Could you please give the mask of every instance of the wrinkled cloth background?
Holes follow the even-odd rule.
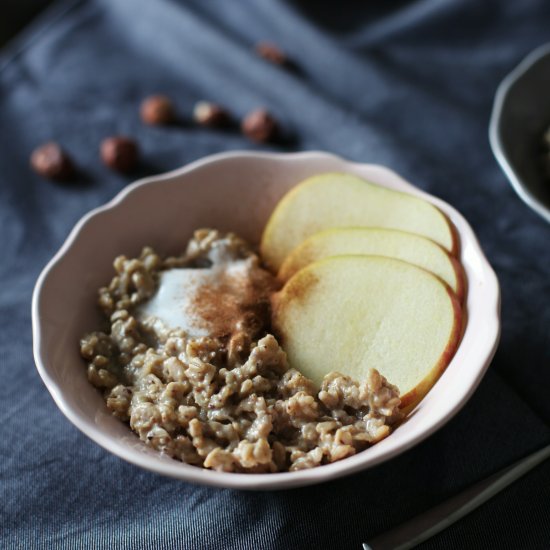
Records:
[[[550,278],[550,228],[515,196],[489,150],[487,130],[493,96],[498,83],[530,50],[550,39],[550,4],[544,0],[526,0],[521,2],[426,0],[369,4],[347,15],[338,7],[325,11],[314,2],[253,1],[98,0],[59,2],[0,53],[0,546],[5,549],[54,548],[361,548],[361,543],[429,508],[550,441]],[[207,99],[225,104],[238,118],[257,106],[266,106],[281,120],[289,139],[274,150],[327,150],[357,161],[382,163],[457,207],[472,224],[502,284],[502,340],[492,366],[475,395],[459,415],[430,439],[390,462],[357,475],[320,486],[281,492],[251,493],[200,487],[153,475],[115,458],[79,433],[57,409],[35,370],[31,350],[30,300],[35,279],[76,222],[88,210],[109,200],[133,178],[178,167],[207,154],[228,150],[257,148],[237,132],[203,130],[188,124],[167,128],[146,127],[139,121],[138,106],[144,95],[160,91],[174,98],[180,111],[188,116],[196,100]],[[550,464],[543,465],[455,526],[424,544],[422,548],[548,548],[550,544]],[[28,159],[33,147],[49,139],[59,140],[72,155],[83,173],[78,184],[61,185],[40,179],[29,170]],[[136,136],[144,153],[141,169],[128,178],[111,173],[97,161],[100,139],[117,132]],[[254,56],[252,45],[263,38],[279,43],[297,63],[294,71],[283,70]]]

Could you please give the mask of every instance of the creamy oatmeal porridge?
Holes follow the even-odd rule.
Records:
[[[150,446],[174,458],[193,465],[229,472],[274,472],[300,470],[336,461],[355,454],[386,437],[401,418],[399,390],[372,368],[366,380],[359,382],[336,372],[328,374],[319,388],[287,363],[286,354],[270,331],[270,295],[278,286],[273,276],[261,267],[260,259],[246,242],[234,235],[204,229],[196,231],[183,255],[163,259],[150,248],[144,248],[139,258],[117,257],[114,263],[116,274],[108,286],[99,290],[99,305],[105,317],[105,330],[85,335],[80,344],[81,354],[88,363],[88,377],[91,383],[102,391],[109,410]]]

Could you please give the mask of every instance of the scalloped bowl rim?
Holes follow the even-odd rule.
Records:
[[[494,155],[514,190],[521,200],[544,219],[550,223],[550,207],[542,202],[532,194],[528,187],[524,184],[506,155],[500,132],[500,123],[502,116],[504,104],[511,89],[531,68],[537,61],[550,54],[550,42],[540,46],[526,56],[501,82],[496,91],[489,127],[489,140]]]
[[[126,187],[109,202],[90,211],[76,224],[59,250],[43,269],[36,283],[32,301],[33,353],[37,369],[43,381],[58,407],[68,420],[87,436],[109,452],[133,464],[156,473],[199,484],[237,489],[282,489],[319,483],[354,473],[376,465],[400,454],[425,439],[449,421],[464,405],[472,395],[485,373],[496,350],[500,335],[500,291],[498,281],[494,272],[482,251],[473,230],[458,211],[443,201],[417,188],[386,167],[374,164],[354,163],[332,154],[318,151],[298,153],[273,153],[236,151],[208,156],[173,171],[142,179]],[[390,440],[391,436],[366,451],[334,463],[311,469],[292,472],[263,474],[244,474],[220,472],[194,467],[172,459],[161,460],[139,452],[109,436],[71,407],[64,398],[64,391],[51,376],[46,365],[46,357],[41,336],[41,296],[53,268],[77,247],[80,236],[87,225],[101,218],[102,213],[123,207],[126,198],[147,186],[195,172],[211,163],[235,159],[274,160],[287,163],[329,160],[342,164],[341,171],[369,168],[392,180],[401,190],[425,198],[437,206],[451,218],[458,232],[462,247],[466,241],[475,254],[487,286],[484,296],[486,302],[484,322],[489,335],[477,357],[477,368],[463,384],[462,391],[446,399],[446,408],[420,433],[404,437],[399,447],[385,446],[381,451],[384,442]],[[438,390],[436,384],[430,393]]]

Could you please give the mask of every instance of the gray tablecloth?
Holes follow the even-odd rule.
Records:
[[[487,126],[494,92],[499,81],[527,52],[549,39],[550,19],[548,1],[496,2],[427,0],[362,4],[352,12],[337,4],[325,9],[317,2],[99,0],[59,2],[0,54],[0,542],[1,548],[360,548],[360,543],[421,512],[550,441],[549,268],[550,227],[523,205],[512,191],[490,153]],[[289,139],[274,150],[323,149],[354,160],[386,164],[413,182],[456,206],[473,225],[503,287],[502,341],[490,371],[465,409],[438,433],[400,457],[364,473],[316,487],[275,493],[249,493],[200,487],[153,475],[115,458],[80,434],[58,411],[35,371],[31,352],[30,295],[38,273],[83,213],[111,198],[135,176],[175,168],[209,153],[254,147],[237,132],[198,129],[189,124],[165,128],[144,127],[137,116],[140,99],[155,91],[173,96],[181,113],[189,113],[198,99],[222,102],[238,117],[263,104],[278,116]],[[458,524],[425,544],[425,548],[549,548],[550,467],[545,465]],[[82,170],[78,183],[65,185],[45,181],[29,171],[28,158],[33,147],[51,138],[62,142]],[[97,161],[100,139],[113,133],[131,134],[139,140],[144,160],[137,174],[128,179],[110,172]],[[274,66],[253,55],[252,44],[265,38],[279,43],[297,63],[293,71]]]

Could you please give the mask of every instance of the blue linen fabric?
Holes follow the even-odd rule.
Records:
[[[360,548],[362,542],[418,514],[550,441],[549,262],[550,228],[518,200],[491,156],[486,129],[494,93],[499,81],[525,54],[549,38],[550,4],[544,0],[487,2],[438,0],[362,3],[353,10],[311,2],[237,0],[233,2],[156,0],[73,1],[57,3],[0,55],[0,547],[8,549],[93,548]],[[42,267],[62,243],[74,223],[88,210],[107,201],[136,176],[169,170],[213,152],[255,148],[331,151],[357,161],[384,164],[457,207],[473,226],[502,284],[502,340],[491,369],[469,403],[449,424],[417,447],[374,469],[320,486],[280,492],[244,492],[201,487],[157,476],[119,460],[84,437],[57,409],[34,369],[31,351],[30,301],[33,285]],[[468,517],[422,546],[426,548],[549,548],[550,466],[544,465]],[[189,122],[166,128],[143,126],[138,115],[139,100],[154,91],[169,94],[187,119],[194,103],[202,98],[226,105],[238,118],[257,106],[267,106],[281,121],[287,140],[275,146],[254,146],[237,132],[198,129]],[[33,147],[54,138],[70,152],[81,172],[77,182],[62,185],[46,181],[29,171],[28,159]],[[139,170],[129,178],[110,172],[97,160],[100,139],[113,134],[135,135],[144,155]],[[253,45],[261,39],[279,43],[296,63],[292,71],[272,65],[254,55]]]

